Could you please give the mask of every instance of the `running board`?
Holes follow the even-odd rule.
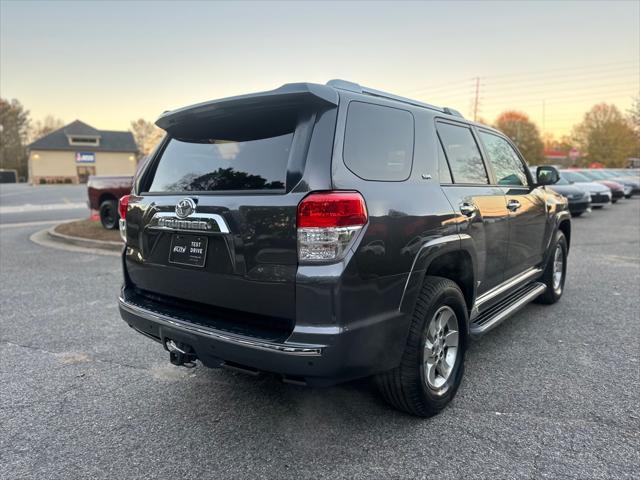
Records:
[[[534,282],[519,289],[511,295],[485,311],[480,313],[473,321],[470,326],[470,334],[473,336],[479,336],[487,332],[515,313],[543,293],[546,289],[546,285],[538,282]]]

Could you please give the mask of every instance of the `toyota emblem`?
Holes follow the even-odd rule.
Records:
[[[193,213],[196,209],[196,205],[194,201],[190,198],[184,198],[178,202],[175,208],[175,213],[177,217],[183,219],[187,217]]]

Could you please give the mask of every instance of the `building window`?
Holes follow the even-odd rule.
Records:
[[[85,137],[71,136],[68,137],[70,145],[99,146],[99,137]]]

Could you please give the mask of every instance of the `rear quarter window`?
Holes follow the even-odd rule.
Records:
[[[412,168],[414,144],[414,119],[412,114],[406,110],[354,101],[349,104],[347,115],[343,153],[344,162],[348,169],[358,176],[366,180],[383,181],[402,181],[408,178]]]

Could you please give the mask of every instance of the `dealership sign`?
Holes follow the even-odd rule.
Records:
[[[76,152],[76,162],[79,163],[95,163],[95,153],[91,152]]]

